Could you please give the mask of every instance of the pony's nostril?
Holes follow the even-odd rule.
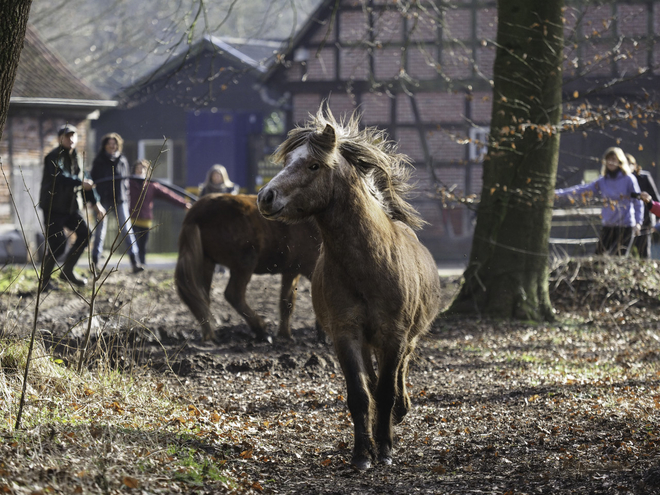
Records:
[[[270,189],[265,192],[263,199],[262,199],[264,203],[268,204],[272,204],[273,201],[275,197],[274,191]]]

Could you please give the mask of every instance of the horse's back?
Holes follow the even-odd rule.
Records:
[[[315,227],[308,222],[290,225],[279,222],[268,221],[259,213],[256,202],[256,195],[213,194],[200,198],[189,211],[184,222],[195,222],[199,227],[201,232],[204,254],[215,262],[230,268],[252,264],[254,273],[279,273],[288,269],[298,270],[306,275],[310,274],[316,262],[320,237]]]
[[[199,228],[201,233],[204,255],[217,263],[230,267],[242,258],[257,256],[264,243],[263,222],[256,206],[256,196],[251,195],[210,194],[199,199],[188,212],[183,223],[195,223]]]

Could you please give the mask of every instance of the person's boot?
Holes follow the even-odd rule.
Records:
[[[139,273],[144,271],[145,269],[144,265],[142,265],[136,257],[135,257],[132,253],[129,255],[132,267],[132,270],[134,274]]]
[[[80,252],[74,253],[75,252],[70,253],[65,262],[60,273],[60,277],[74,285],[81,287],[87,285],[88,280],[84,277],[78,277],[74,272],[74,268],[80,256],[82,250],[81,248]]]

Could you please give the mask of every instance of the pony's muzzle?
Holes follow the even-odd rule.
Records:
[[[257,203],[260,213],[265,217],[270,217],[273,213],[273,206],[276,196],[276,191],[267,186],[260,190],[257,196]]]

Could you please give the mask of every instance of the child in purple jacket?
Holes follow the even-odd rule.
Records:
[[[139,160],[134,165],[133,174],[145,179],[143,180],[135,179],[130,180],[130,209],[132,222],[138,248],[139,259],[141,264],[145,265],[146,247],[150,230],[153,224],[153,219],[154,199],[157,198],[165,200],[171,203],[188,209],[191,207],[191,203],[181,196],[172,192],[157,182],[152,182],[146,179],[147,174],[150,164],[148,160]]]
[[[644,207],[640,198],[640,191],[637,181],[629,169],[628,161],[622,149],[617,147],[612,147],[607,149],[603,155],[602,162],[601,177],[591,183],[555,190],[556,197],[580,196],[584,199],[598,195],[605,201],[601,211],[602,223],[596,254],[628,255],[634,236],[639,233],[643,219]]]

